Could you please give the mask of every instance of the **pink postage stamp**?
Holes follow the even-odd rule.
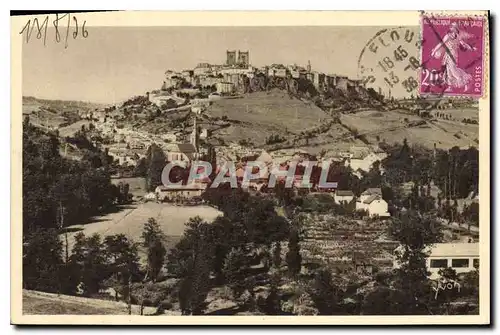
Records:
[[[422,19],[422,35],[421,58],[422,65],[420,75],[420,95],[427,95],[459,96],[468,97],[481,97],[484,92],[484,61],[485,53],[484,49],[485,41],[485,17],[477,16],[468,17],[436,16],[423,14]]]

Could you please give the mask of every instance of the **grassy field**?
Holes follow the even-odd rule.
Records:
[[[59,135],[62,137],[71,137],[75,135],[75,133],[81,130],[82,124],[87,130],[91,122],[86,120],[81,120],[67,126],[59,128]]]
[[[185,223],[192,217],[198,216],[210,222],[222,213],[211,207],[207,206],[177,206],[152,202],[124,206],[120,211],[97,217],[86,224],[72,226],[68,227],[68,232],[69,246],[71,251],[74,241],[74,235],[81,231],[88,236],[95,233],[100,234],[103,238],[108,235],[123,234],[137,242],[140,241],[144,225],[150,217],[155,218],[161,226],[167,238],[166,245],[168,249],[173,247],[183,233],[185,228]]]
[[[378,111],[364,111],[353,114],[343,114],[341,118],[342,123],[352,129],[354,128],[358,130],[360,134],[379,131],[394,127],[404,126],[405,120],[412,121],[422,120],[418,116],[401,113],[394,111],[386,111],[382,112]]]
[[[384,140],[388,143],[400,143],[406,138],[410,144],[419,144],[428,148],[433,148],[435,142],[438,148],[450,148],[454,146],[458,146],[464,148],[471,146],[479,146],[475,139],[478,139],[478,126],[455,121],[441,120],[429,121],[424,125],[409,127],[405,127],[405,119],[410,122],[424,120],[418,116],[396,111],[379,112],[369,111],[352,114],[346,114],[341,117],[342,123],[349,127],[353,127],[361,134],[366,134],[366,138],[372,143],[376,143]],[[470,110],[467,117],[472,117]]]
[[[249,139],[250,143],[263,144],[268,136],[272,134],[279,134],[283,136],[287,135],[298,134],[303,131],[316,127],[321,124],[322,120],[329,118],[328,115],[312,103],[309,104],[295,98],[291,99],[285,91],[274,90],[268,93],[266,92],[258,92],[246,95],[239,99],[224,99],[215,101],[213,105],[209,107],[208,112],[211,117],[221,117],[226,116],[233,124],[229,127],[215,132],[215,135],[222,138],[226,141],[238,141],[242,139]]]

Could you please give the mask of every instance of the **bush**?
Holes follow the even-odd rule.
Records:
[[[169,301],[167,300],[165,300],[160,302],[157,308],[157,312],[161,311],[162,314],[165,310],[169,310],[173,308],[173,304]]]

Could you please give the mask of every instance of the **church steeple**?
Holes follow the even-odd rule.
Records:
[[[197,153],[198,151],[198,138],[199,138],[197,122],[197,116],[195,112],[194,115],[194,119],[193,128],[192,132],[190,136],[190,142],[195,148]]]

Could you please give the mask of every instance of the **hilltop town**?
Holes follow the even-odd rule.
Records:
[[[429,285],[447,269],[447,278],[456,281],[465,276],[466,295],[424,300],[435,313],[444,313],[442,301],[448,302],[446,313],[459,314],[477,313],[478,299],[475,281],[479,259],[478,117],[477,106],[471,100],[428,98],[394,99],[354,78],[315,71],[309,63],[305,66],[276,64],[260,67],[251,66],[249,51],[227,51],[224,65],[202,63],[184,71],[167,70],[158,88],[115,105],[100,106],[60,102],[49,105],[34,98],[24,99],[24,142],[27,180],[45,181],[50,205],[44,206],[39,192],[26,193],[26,231],[42,221],[38,217],[42,212],[49,228],[57,228],[68,259],[59,261],[77,268],[98,249],[108,256],[115,242],[135,255],[133,275],[101,259],[103,268],[114,269],[114,275],[94,268],[92,275],[84,273],[65,287],[57,288],[48,282],[26,282],[25,289],[118,300],[131,304],[154,307],[159,314],[289,314],[300,315],[333,314],[376,314],[377,309],[408,293],[402,284],[395,249],[415,236],[423,238],[419,252],[430,275],[419,279],[418,285]],[[228,162],[235,162],[237,183],[241,185],[248,162],[258,162],[269,168],[246,189],[225,187],[211,190],[212,175],[180,188],[165,188],[160,177],[166,162],[177,162],[180,168],[172,173],[180,182],[185,181],[191,165],[198,161],[210,162],[216,173]],[[321,189],[314,171],[311,186],[301,187],[307,161],[328,163],[328,180],[338,183],[336,189]],[[290,190],[280,182],[274,190],[265,186],[272,169],[286,169],[297,164]],[[53,185],[35,168],[36,162],[50,173],[50,165],[69,179],[54,176]],[[409,311],[391,310],[388,314],[424,313],[421,305],[409,305]],[[145,238],[150,233],[156,237],[138,247],[127,242]],[[201,248],[210,260],[190,256]],[[79,209],[83,205],[90,215]],[[194,289],[188,282],[198,283]]]

